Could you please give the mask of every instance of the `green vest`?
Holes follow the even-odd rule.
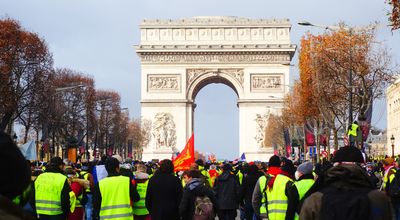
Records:
[[[61,206],[61,193],[65,183],[67,177],[62,174],[58,173],[47,172],[42,174],[37,177],[34,184],[35,188],[35,202],[37,214],[52,215],[59,215],[63,213]]]
[[[351,136],[352,136],[356,137],[357,135],[357,130],[359,126],[360,125],[358,125],[354,123],[351,125],[351,129],[348,131],[348,135]]]
[[[260,214],[268,214],[268,220],[278,220],[285,219],[288,202],[287,195],[286,197],[285,190],[287,182],[292,180],[284,175],[278,174],[275,179],[271,192],[268,188],[265,190],[266,194],[266,198],[264,192],[262,198],[262,204],[260,208]],[[261,192],[263,192],[265,187],[266,187],[266,177],[260,177],[259,182]],[[266,205],[266,199],[268,203],[268,208]],[[269,209],[267,213],[267,208]]]
[[[114,176],[112,177],[107,177],[103,179],[99,183],[99,187],[102,199],[101,202],[100,215],[100,219],[108,219],[131,220],[133,219],[132,214],[132,209],[130,205],[130,185],[131,183],[129,177],[123,176]]]
[[[299,196],[299,202],[313,185],[315,181],[312,179],[304,179],[299,181],[298,181],[293,184],[296,186]],[[298,220],[299,218],[298,214],[296,212],[295,216],[295,220]]]
[[[133,214],[136,215],[148,215],[149,213],[149,212],[146,207],[145,204],[146,193],[148,184],[148,180],[147,180],[143,183],[138,183],[136,188],[140,196],[140,200],[136,202],[133,203]]]

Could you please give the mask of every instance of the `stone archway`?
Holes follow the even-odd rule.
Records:
[[[205,86],[211,83],[223,83],[233,89],[238,97],[239,119],[239,153],[246,153],[247,160],[267,160],[273,149],[263,146],[264,130],[270,113],[280,114],[283,103],[283,97],[289,91],[285,85],[289,84],[289,64],[296,49],[295,45],[290,44],[289,30],[291,26],[288,20],[269,20],[259,19],[255,20],[235,17],[196,17],[191,19],[173,20],[157,20],[143,21],[141,25],[141,43],[136,47],[136,51],[141,59],[141,106],[142,118],[151,130],[149,134],[149,141],[144,148],[142,160],[171,158],[172,153],[181,151],[193,130],[193,120],[194,100],[198,92]]]

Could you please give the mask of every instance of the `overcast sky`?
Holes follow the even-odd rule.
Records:
[[[385,27],[388,23],[386,14],[389,9],[384,0],[338,0],[334,1],[314,0],[291,1],[245,0],[145,0],[141,1],[137,0],[36,0],[32,1],[14,0],[0,0],[0,18],[10,17],[19,20],[22,26],[28,30],[36,32],[46,40],[54,57],[55,67],[62,67],[74,69],[94,77],[97,89],[109,89],[117,91],[121,95],[122,107],[129,108],[131,117],[140,118],[140,76],[139,59],[132,46],[140,43],[139,24],[144,19],[177,19],[198,16],[235,16],[251,18],[289,18],[293,26],[291,32],[292,43],[299,45],[299,41],[302,35],[309,31],[314,34],[323,33],[320,29],[309,27],[298,26],[297,22],[305,20],[318,24],[334,25],[341,21],[353,26],[364,26],[378,20]],[[220,158],[232,159],[238,157],[238,110],[236,106],[237,97],[233,90],[223,84],[211,84],[202,89],[196,98],[197,105],[195,119],[196,149],[205,152],[214,152]],[[392,52],[394,61],[400,64],[400,31],[392,33],[389,28],[383,27],[379,32],[377,40],[383,42]],[[372,124],[382,128],[386,128],[386,101],[380,101],[375,106]],[[291,75],[292,79],[298,78],[297,53],[294,59]]]

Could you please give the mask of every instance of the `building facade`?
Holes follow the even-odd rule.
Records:
[[[392,145],[391,140],[392,134],[395,139],[394,146],[394,151],[395,155],[396,155],[400,154],[400,76],[398,76],[394,83],[390,86],[388,88],[386,92],[387,106],[387,140],[388,150],[388,155],[392,155]]]

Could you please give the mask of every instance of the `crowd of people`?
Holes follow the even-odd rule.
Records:
[[[342,147],[334,155],[331,161],[325,160],[317,164],[307,161],[301,163],[274,155],[265,162],[226,161],[219,163],[214,163],[197,160],[185,171],[174,172],[174,166],[171,160],[165,159],[158,163],[137,161],[128,158],[124,160],[119,156],[104,157],[99,161],[90,161],[80,160],[76,163],[65,163],[60,157],[54,157],[47,163],[27,162],[9,135],[0,132],[0,165],[5,171],[0,189],[0,219],[47,219],[51,220],[116,219],[159,220],[191,220],[208,219],[231,220],[235,219],[250,220],[268,219],[272,220],[315,219],[346,219],[350,220],[367,219],[400,219],[400,182],[399,161],[389,157],[382,160],[366,161],[361,152],[355,147]],[[107,174],[101,177],[97,174],[102,166]]]

